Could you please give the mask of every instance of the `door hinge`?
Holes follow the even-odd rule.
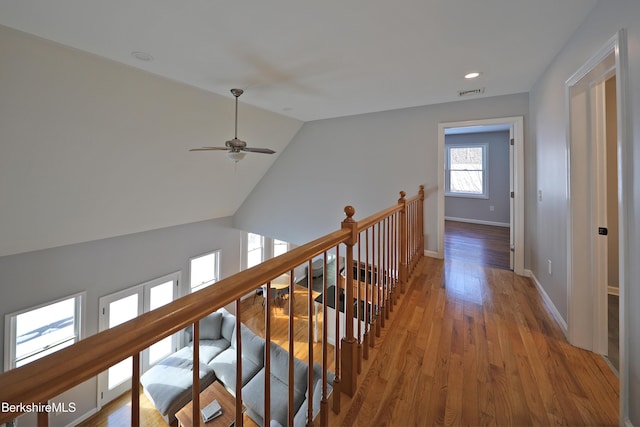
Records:
[[[513,198],[514,198],[515,195],[513,191],[510,192],[510,197]]]
[[[510,141],[510,145],[511,145],[513,146],[515,142],[514,138],[511,138]]]

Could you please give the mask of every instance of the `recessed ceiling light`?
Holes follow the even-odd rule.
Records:
[[[463,77],[466,79],[471,79],[476,78],[482,73],[478,72],[470,72]]]
[[[139,60],[147,62],[151,61],[154,59],[152,55],[148,53],[139,51],[133,51],[131,54],[133,57]]]

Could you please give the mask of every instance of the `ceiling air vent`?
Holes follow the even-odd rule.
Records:
[[[477,88],[479,89],[462,90],[458,91],[458,95],[459,97],[472,96],[480,95],[484,93],[485,92],[485,88]]]

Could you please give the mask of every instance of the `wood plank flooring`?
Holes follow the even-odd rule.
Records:
[[[619,383],[616,376],[600,356],[569,345],[547,309],[532,282],[509,271],[460,261],[425,258],[419,265],[417,274],[400,298],[367,360],[363,361],[358,381],[359,388],[353,399],[341,394],[341,414],[330,413],[330,426],[422,426],[445,425],[494,426],[618,426]],[[306,289],[297,287],[295,295],[295,315],[300,325],[295,334],[297,357],[306,358]],[[264,312],[259,299],[254,303],[251,298],[243,302],[243,321],[259,334]],[[274,308],[273,334],[276,341],[287,341],[281,325],[287,322],[288,309]],[[110,423],[104,410],[85,425],[116,426],[127,425],[127,417]],[[144,410],[143,426],[166,425],[162,419],[152,415],[153,409]],[[127,412],[128,398],[119,408]]]
[[[494,226],[446,220],[445,225],[445,260],[458,260],[503,269],[510,270],[510,229],[506,227]]]
[[[352,399],[343,398],[342,414],[332,416],[330,425],[373,426],[493,425],[498,426],[618,426],[619,383],[617,378],[600,356],[569,345],[550,315],[532,282],[509,271],[457,261],[447,261],[425,258],[418,278],[411,284],[394,311],[394,320],[384,331],[373,357],[364,364],[359,389]]]

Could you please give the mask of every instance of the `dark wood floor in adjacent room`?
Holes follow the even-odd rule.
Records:
[[[445,259],[462,261],[485,266],[510,270],[510,229],[506,227],[476,224],[456,221],[445,221]]]

